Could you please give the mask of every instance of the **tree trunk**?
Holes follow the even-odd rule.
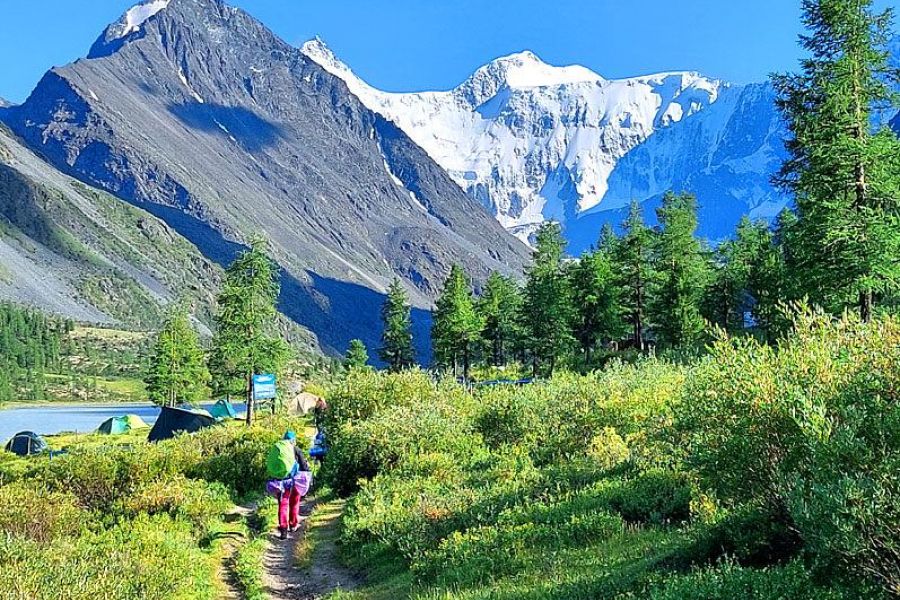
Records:
[[[873,293],[871,289],[860,291],[859,306],[860,304],[860,316],[862,321],[866,323],[870,322],[872,318],[874,309],[874,304]]]
[[[466,381],[468,381],[469,375],[470,365],[469,346],[467,342],[463,350],[463,376]]]
[[[252,425],[254,413],[253,386],[252,380],[253,376],[252,372],[247,374],[247,400],[246,419],[246,423],[248,426]]]

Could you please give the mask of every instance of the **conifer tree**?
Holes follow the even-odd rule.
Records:
[[[204,399],[210,377],[205,361],[204,353],[195,330],[192,326],[187,311],[182,307],[174,307],[167,317],[156,339],[145,381],[151,401],[160,406],[174,406],[180,402],[194,402]]]
[[[368,351],[364,343],[358,339],[353,339],[350,343],[344,359],[344,367],[350,371],[366,369],[369,359]]]
[[[573,314],[571,292],[563,261],[565,244],[559,224],[550,222],[541,226],[536,235],[536,246],[533,256],[533,263],[527,271],[522,314],[522,324],[525,334],[525,343],[531,355],[534,375],[538,375],[542,370],[551,376],[557,364],[570,352],[573,340],[571,329]]]
[[[399,280],[395,278],[389,287],[387,297],[382,309],[383,332],[382,337],[382,346],[379,350],[379,355],[393,373],[411,367],[414,363],[414,352],[412,343],[411,322],[411,307],[406,293]]]
[[[589,367],[592,352],[600,342],[617,341],[626,329],[623,318],[622,291],[617,277],[613,260],[614,247],[608,236],[599,249],[584,254],[570,270],[570,283],[573,295],[577,300],[574,304],[574,334],[580,345],[585,365]]]
[[[217,385],[227,389],[236,381],[241,381],[242,391],[247,400],[247,423],[252,424],[254,413],[252,382],[254,375],[279,372],[289,356],[289,348],[277,331],[277,311],[276,304],[280,289],[278,268],[265,252],[265,240],[253,238],[249,249],[243,251],[227,269],[224,283],[218,297],[218,310],[215,316],[216,328],[210,362]]]
[[[897,71],[888,66],[886,47],[892,19],[892,12],[875,13],[872,0],[803,0],[804,24],[809,32],[800,39],[809,56],[802,63],[801,73],[774,77],[779,105],[790,127],[789,156],[780,173],[779,182],[794,194],[798,220],[791,233],[793,258],[802,277],[803,291],[814,301],[836,312],[846,306],[856,305],[863,320],[871,319],[877,295],[894,291],[900,278],[900,217],[900,143],[887,126],[873,132],[872,111],[885,108],[892,100],[891,86],[900,82]]]
[[[477,303],[477,310],[484,324],[482,336],[494,366],[501,366],[507,363],[510,352],[521,337],[521,331],[518,318],[522,303],[521,291],[515,281],[494,271],[486,281],[482,294]]]
[[[625,318],[630,328],[634,347],[641,351],[645,350],[645,338],[646,319],[653,269],[653,253],[654,233],[645,224],[639,203],[633,202],[630,207],[629,214],[624,224],[624,232],[622,238],[615,246],[613,257],[623,296],[623,301],[626,312]]]
[[[697,225],[697,210],[696,199],[690,194],[676,194],[669,192],[664,198],[657,212],[661,227],[656,243],[656,267],[654,291],[650,311],[660,343],[668,347],[690,349],[696,347],[701,340],[705,325],[701,310],[704,291],[707,284],[708,264],[700,242],[695,236]]]
[[[463,377],[468,378],[473,350],[479,338],[483,325],[483,321],[475,310],[473,296],[466,275],[458,265],[452,265],[450,273],[438,298],[433,313],[432,340],[435,358],[438,363],[446,367],[452,367],[454,375],[458,375],[458,366],[462,363]]]

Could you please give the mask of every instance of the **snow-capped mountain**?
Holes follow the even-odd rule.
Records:
[[[104,30],[86,59],[47,72],[24,104],[0,110],[0,119],[37,154],[64,173],[136,205],[166,222],[212,261],[226,265],[251,235],[262,232],[271,242],[270,251],[282,269],[282,309],[285,315],[316,334],[321,349],[340,355],[357,336],[374,348],[382,332],[377,318],[388,283],[399,277],[410,293],[416,337],[426,361],[430,308],[451,265],[459,264],[479,282],[493,271],[521,274],[529,252],[396,125],[363,105],[341,82],[247,13],[217,0],[143,0]]]
[[[596,238],[597,214],[615,212],[634,200],[649,201],[671,188],[703,177],[716,179],[716,197],[700,198],[701,204],[738,201],[740,211],[769,215],[785,204],[784,198],[767,184],[772,163],[779,162],[778,121],[765,86],[741,87],[690,72],[673,72],[611,81],[582,66],[551,67],[530,51],[499,58],[477,70],[469,79],[450,91],[411,93],[386,93],[366,84],[335,56],[319,38],[304,44],[302,52],[345,81],[362,102],[395,122],[436,160],[466,192],[492,210],[503,225],[524,239],[547,218],[564,222],[569,240]],[[734,224],[730,223],[702,223],[706,235],[718,236]],[[735,154],[723,155],[723,144]],[[653,143],[658,135],[665,143]],[[747,175],[754,179],[748,188]]]

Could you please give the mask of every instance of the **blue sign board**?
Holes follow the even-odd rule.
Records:
[[[259,400],[276,399],[276,377],[272,374],[253,375],[253,400]]]

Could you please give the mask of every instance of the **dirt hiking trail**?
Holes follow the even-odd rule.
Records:
[[[272,600],[319,600],[338,590],[350,591],[362,585],[362,578],[343,566],[338,555],[337,541],[339,534],[339,522],[343,507],[343,502],[320,503],[315,497],[304,501],[301,511],[301,523],[299,531],[290,534],[289,540],[280,540],[277,529],[269,533],[267,547],[264,558],[263,582],[266,591]]]

